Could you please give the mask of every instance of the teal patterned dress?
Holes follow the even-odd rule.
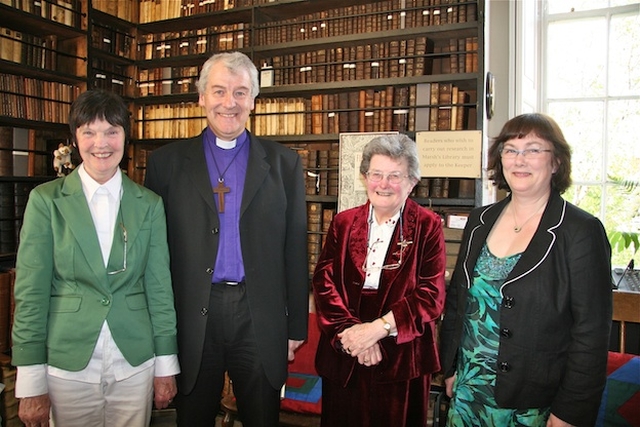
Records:
[[[454,395],[450,404],[447,425],[463,427],[474,426],[545,426],[550,413],[550,408],[532,409],[507,409],[499,408],[494,398],[494,392],[499,341],[499,310],[501,301],[500,288],[513,268],[520,258],[521,253],[500,259],[493,255],[485,244],[477,261],[474,273],[473,283],[469,291],[463,328],[463,335],[459,352],[457,367],[457,376],[453,389]]]

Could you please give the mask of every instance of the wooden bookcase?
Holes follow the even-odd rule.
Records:
[[[195,86],[201,64],[214,52],[238,50],[248,53],[261,72],[261,90],[247,127],[255,134],[281,142],[299,151],[306,165],[310,264],[312,268],[337,203],[337,165],[328,161],[338,150],[340,132],[400,131],[414,137],[417,130],[482,130],[484,81],[484,1],[458,1],[400,0],[382,1],[300,0],[260,1],[201,2],[192,8],[172,9],[165,1],[141,3],[138,31],[138,91],[135,104],[138,139],[130,148],[129,175],[143,181],[146,155],[149,151],[173,139],[198,135],[206,125]],[[443,178],[423,179],[414,196],[422,204],[442,213],[467,211],[481,202],[480,181]]]
[[[29,155],[50,159],[52,149],[46,141],[68,139],[66,111],[75,97],[86,88],[101,87],[122,94],[130,103],[134,125],[131,142],[123,166],[134,180],[143,183],[147,153],[171,140],[198,135],[206,125],[195,86],[202,63],[214,52],[239,50],[248,54],[262,73],[261,92],[247,126],[256,135],[268,137],[298,150],[305,163],[309,211],[322,214],[318,224],[310,221],[310,247],[321,245],[326,227],[337,206],[337,166],[335,160],[341,132],[399,131],[415,137],[415,132],[433,130],[482,129],[484,81],[484,1],[426,0],[229,0],[210,2],[163,0],[50,0],[42,2],[45,10],[21,10],[22,0],[2,0],[0,5],[0,41],[7,46],[17,32],[36,38],[37,43],[23,43],[20,58],[10,57],[3,48],[2,66],[0,126],[29,129],[33,146]],[[421,203],[443,213],[465,211],[481,203],[480,183],[444,177],[423,179],[412,196]],[[0,176],[0,183],[15,185],[19,177],[39,182],[51,177],[50,171],[33,171],[33,177]],[[24,95],[18,85],[55,85],[38,95]],[[13,148],[0,144],[0,163]],[[64,99],[55,99],[59,86],[70,91]],[[26,55],[27,45],[40,48],[40,53]]]
[[[0,267],[11,267],[17,246],[22,217],[28,194],[33,187],[55,176],[52,164],[52,153],[59,143],[69,141],[68,116],[71,104],[87,86],[87,6],[85,1],[68,0],[31,2],[12,0],[3,0],[0,4],[0,241]]]

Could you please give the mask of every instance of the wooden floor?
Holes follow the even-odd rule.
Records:
[[[176,420],[175,411],[174,409],[160,411],[154,410],[152,416],[150,427],[176,427]],[[223,416],[217,416],[215,427],[220,427],[220,422]],[[236,421],[233,427],[242,427],[242,423]]]
[[[154,410],[153,412],[150,427],[177,427],[175,409],[160,410],[162,411]],[[440,427],[444,425],[444,418],[439,421],[433,419],[434,407],[436,403],[437,392],[432,392],[429,404],[428,427],[435,426],[433,425]],[[219,415],[216,419],[215,427],[221,427],[221,423],[222,415]],[[242,427],[242,423],[236,420],[233,427]],[[291,425],[281,418],[281,425],[286,426]]]

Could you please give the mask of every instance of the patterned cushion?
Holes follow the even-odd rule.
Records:
[[[608,376],[600,407],[596,427],[610,427],[640,427],[640,382],[640,356],[613,352],[609,352],[607,371]]]
[[[281,409],[293,412],[317,414],[321,414],[321,401],[322,381],[316,372],[314,363],[320,332],[315,313],[309,313],[309,324],[308,339],[296,352],[295,360],[289,366],[289,374],[286,382],[285,397],[281,402]]]
[[[320,414],[321,410],[322,379],[316,375],[312,375],[296,373],[290,373],[286,383],[285,398],[281,403],[281,409],[294,412]]]

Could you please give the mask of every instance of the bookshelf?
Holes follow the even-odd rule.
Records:
[[[52,163],[54,151],[60,143],[69,143],[68,117],[71,104],[79,93],[87,88],[87,2],[75,0],[46,0],[35,2],[4,0],[0,4],[0,226],[0,269],[4,270],[13,266],[23,214],[29,192],[37,185],[55,177]]]
[[[254,112],[246,126],[255,134],[276,140],[300,152],[305,164],[309,210],[317,208],[326,220],[337,205],[337,170],[330,153],[338,152],[340,133],[398,131],[415,137],[415,132],[433,130],[483,129],[484,77],[484,1],[428,0],[227,0],[194,2],[167,0],[52,0],[41,2],[46,6],[36,11],[29,1],[2,0],[0,6],[0,41],[2,45],[0,92],[3,100],[0,126],[29,129],[33,141],[40,141],[45,130],[55,134],[46,136],[44,143],[33,143],[31,155],[51,159],[46,139],[68,139],[65,109],[86,88],[100,87],[117,92],[130,102],[134,126],[124,166],[134,181],[143,182],[147,153],[171,140],[197,136],[206,125],[195,86],[201,65],[214,52],[237,50],[247,53],[265,76]],[[418,202],[442,213],[466,211],[481,202],[480,182],[444,177],[423,179],[412,195]],[[40,93],[23,95],[19,85],[43,85]],[[16,32],[39,38],[33,44],[15,40]],[[318,235],[322,243],[324,223],[320,222],[319,229],[309,229],[309,236]],[[0,146],[0,164],[13,147]],[[27,60],[26,49],[39,61],[36,65]],[[20,59],[12,48],[18,42],[22,47]],[[62,99],[55,98],[62,87],[68,91]],[[51,174],[34,171],[32,179]],[[13,182],[17,177],[5,176],[2,182]]]
[[[195,86],[201,64],[214,52],[239,50],[248,54],[261,72],[261,91],[247,126],[254,134],[278,141],[298,151],[304,161],[308,206],[310,269],[321,247],[327,225],[337,208],[337,184],[329,177],[337,175],[338,167],[324,163],[337,148],[340,133],[398,131],[414,136],[416,131],[441,130],[481,130],[483,126],[484,60],[484,1],[427,0],[353,1],[325,0],[321,2],[302,0],[245,0],[187,3],[181,8],[167,0],[141,2],[137,43],[137,87],[134,105],[137,139],[130,147],[128,173],[140,182],[144,179],[145,161],[149,151],[171,140],[198,135],[206,125]],[[480,182],[475,180],[442,177],[422,179],[413,196],[418,202],[446,216],[467,211],[481,202]]]
[[[136,86],[135,81],[136,69],[135,65],[136,33],[134,24],[111,14],[95,8],[89,8],[89,26],[88,30],[89,42],[88,50],[89,88],[99,88],[114,92],[126,99],[134,99]],[[108,5],[117,4],[117,2],[108,2]]]

